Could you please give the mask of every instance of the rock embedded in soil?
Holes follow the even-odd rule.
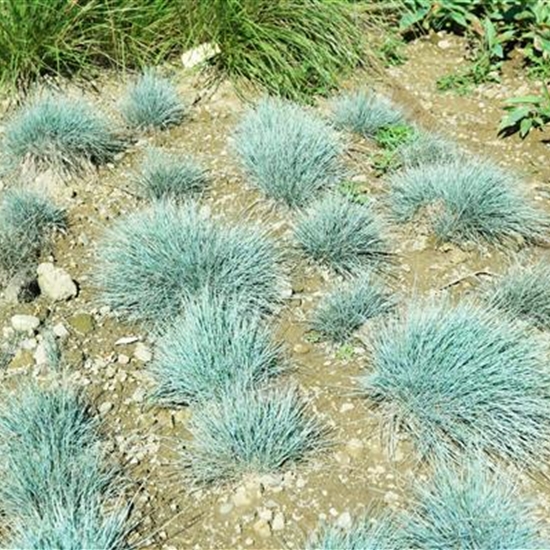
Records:
[[[50,262],[40,264],[37,269],[38,279],[38,283],[41,293],[53,301],[65,301],[77,296],[78,292],[78,288],[68,272],[61,268],[55,266]]]
[[[40,318],[30,315],[21,314],[17,314],[11,317],[11,324],[14,330],[21,332],[32,333],[39,327],[40,323]]]
[[[151,361],[152,357],[152,353],[150,349],[143,343],[139,342],[136,346],[133,354],[136,359],[144,363]]]
[[[82,335],[88,334],[94,330],[95,324],[93,318],[90,314],[84,313],[77,313],[70,318],[68,322],[71,327],[77,332]]]

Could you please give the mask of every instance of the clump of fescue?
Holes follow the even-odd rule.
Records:
[[[357,204],[338,194],[329,194],[312,205],[300,218],[295,229],[295,237],[299,245],[309,257],[341,273],[355,273],[378,264],[390,258],[382,234],[382,224],[371,204]]]
[[[457,145],[438,135],[424,132],[417,132],[414,139],[406,143],[397,149],[397,158],[400,164],[404,168],[414,168],[432,164],[439,164],[452,163],[465,158],[465,153],[459,149]]]
[[[308,453],[321,449],[324,443],[325,428],[309,410],[308,403],[292,388],[280,388],[244,390],[236,388],[232,392],[193,411],[190,423],[190,429],[193,439],[183,451],[183,465],[189,478],[200,484],[233,481],[247,474],[257,474],[273,472],[306,458]]]
[[[0,205],[0,270],[4,277],[10,277],[19,272],[26,272],[32,270],[42,250],[47,243],[52,232],[56,230],[65,230],[67,222],[65,211],[57,207],[48,199],[32,192],[19,189],[6,192]]]
[[[269,331],[258,317],[251,316],[235,302],[217,298],[204,293],[195,300],[185,305],[183,315],[174,322],[161,337],[156,348],[155,357],[150,369],[158,385],[152,397],[165,405],[180,405],[219,397],[236,387],[245,389],[264,382],[270,377],[280,372],[280,348],[273,341]]]
[[[200,193],[208,183],[208,172],[197,163],[190,156],[168,153],[159,149],[149,149],[136,178],[136,184],[139,190],[147,197],[151,199],[172,199],[178,201],[184,199],[190,195]]]
[[[186,108],[179,98],[177,90],[169,80],[160,76],[154,70],[147,70],[132,84],[128,88],[121,106],[122,113],[129,126],[142,129],[148,129],[153,128],[164,129],[181,123],[186,113]]]
[[[478,161],[457,161],[443,164],[423,165],[395,174],[391,180],[390,201],[395,218],[402,223],[408,221],[423,208],[428,208],[429,218],[439,239],[453,241],[471,241],[478,242],[482,240],[500,244],[511,241],[535,240],[542,237],[548,225],[548,219],[544,213],[528,203],[526,198],[518,187],[518,183],[505,173],[490,163]]]
[[[129,530],[126,520],[128,508],[117,506],[109,512],[105,512],[105,504],[120,493],[120,479],[113,468],[105,464],[98,432],[98,423],[92,416],[78,393],[65,387],[43,389],[33,384],[19,388],[14,394],[4,396],[0,413],[0,469],[3,481],[0,488],[1,506],[10,526],[14,544],[9,547],[28,548],[77,548],[87,540],[96,548],[100,540],[114,544],[108,548],[126,548],[125,540]],[[78,546],[71,546],[79,539]]]
[[[207,289],[215,295],[230,299],[235,298],[246,307],[265,310],[273,306],[280,296],[279,255],[264,231],[256,227],[228,225],[215,221],[200,211],[199,206],[193,203],[177,206],[165,200],[119,220],[108,232],[99,248],[96,281],[100,287],[102,301],[116,312],[131,320],[167,323],[180,313],[183,302]]]
[[[544,262],[539,263],[529,267],[516,265],[511,268],[504,275],[493,280],[484,290],[483,297],[487,303],[505,312],[513,317],[524,319],[540,329],[550,329],[550,266]]]
[[[327,124],[303,108],[288,102],[268,98],[259,102],[255,108],[248,111],[237,127],[234,137],[235,147],[245,171],[255,185],[270,197],[284,202],[291,206],[302,206],[317,196],[319,192],[342,179],[345,173],[340,157],[343,151],[342,145]]]
[[[404,123],[404,114],[389,99],[374,93],[363,91],[357,91],[344,94],[334,100],[332,105],[333,119],[337,127],[356,133],[362,136],[371,138],[375,136],[377,132],[383,128]]]
[[[111,123],[97,112],[96,108],[82,100],[60,95],[47,94],[38,97],[21,107],[7,123],[3,143],[4,150],[9,164],[16,166],[26,162],[39,170],[50,168],[66,171],[80,171],[91,164],[99,165],[112,161],[115,155],[124,149],[125,142],[111,130]]]
[[[404,313],[389,320],[372,335],[370,343],[372,371],[359,379],[363,393],[379,411],[389,429],[387,433],[393,442],[396,428],[402,428],[410,435],[422,457],[448,457],[465,450],[476,450],[523,464],[532,463],[550,451],[550,375],[545,364],[547,346],[523,326],[502,318],[498,313],[464,302],[453,307],[445,300],[439,302],[413,302]]]
[[[311,537],[306,546],[307,550],[396,550],[400,548],[404,548],[400,533],[393,519],[387,515],[383,515],[377,518],[364,518],[348,528],[341,528],[337,526],[323,526]]]
[[[369,319],[383,314],[389,311],[394,305],[393,301],[379,284],[373,278],[369,273],[353,279],[343,286],[339,287],[322,299],[315,311],[311,323],[311,328],[333,342],[342,342],[346,340]]]
[[[451,549],[511,549],[534,550],[548,547],[548,541],[544,541],[539,535],[540,527],[533,516],[533,506],[518,495],[514,484],[507,479],[503,473],[492,473],[480,460],[474,461],[470,460],[459,468],[442,463],[438,464],[434,475],[429,485],[419,485],[416,489],[416,501],[406,515],[403,530],[406,535],[404,548]]]

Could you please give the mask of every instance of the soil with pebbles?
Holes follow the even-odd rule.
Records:
[[[354,396],[355,377],[370,366],[365,344],[374,325],[366,324],[351,346],[339,349],[309,338],[307,320],[319,298],[340,280],[306,261],[294,248],[291,236],[294,214],[248,186],[229,144],[231,132],[246,106],[227,82],[207,94],[199,76],[175,71],[182,97],[194,104],[189,117],[181,126],[167,131],[142,135],[113,165],[61,183],[52,174],[41,176],[39,185],[48,187],[68,210],[71,225],[66,235],[58,236],[50,255],[43,258],[66,270],[77,283],[78,295],[65,301],[55,301],[43,295],[28,303],[1,302],[0,315],[4,341],[14,340],[13,315],[36,316],[41,326],[27,326],[28,333],[19,331],[16,354],[0,374],[6,385],[22,374],[44,375],[43,334],[51,329],[62,348],[71,380],[85,389],[103,419],[106,443],[136,483],[134,498],[138,526],[135,540],[142,547],[159,549],[300,548],[319,521],[335,522],[344,527],[373,505],[398,509],[406,504],[412,486],[426,475],[415,461],[409,443],[404,436],[391,457],[379,434],[377,416],[363,399]],[[284,342],[291,369],[285,376],[297,382],[311,399],[313,407],[333,429],[335,445],[307,462],[279,473],[245,479],[240,484],[192,491],[179,477],[177,447],[188,438],[189,409],[160,409],[146,400],[152,384],[146,370],[155,346],[151,335],[139,327],[123,323],[98,306],[92,279],[96,246],[112,221],[144,205],[130,182],[148,144],[194,154],[212,171],[212,185],[200,200],[216,216],[239,221],[245,218],[268,225],[285,253],[289,282],[285,305],[272,321],[275,333]],[[506,65],[501,83],[481,85],[466,97],[436,91],[436,79],[464,65],[467,53],[464,41],[445,35],[435,35],[409,44],[404,50],[409,60],[402,66],[389,69],[383,80],[374,84],[406,109],[410,117],[426,129],[443,133],[478,155],[490,157],[525,181],[531,197],[549,210],[550,174],[548,134],[534,132],[524,142],[515,136],[504,140],[496,136],[503,100],[534,88],[512,62]],[[486,248],[462,248],[452,245],[437,245],[425,226],[415,223],[400,228],[389,224],[386,234],[396,258],[388,284],[403,299],[415,294],[438,293],[449,287],[456,296],[474,291],[484,272],[497,274],[509,263],[512,253]],[[375,176],[371,161],[377,148],[359,139],[350,138],[347,159],[356,183],[380,203],[386,187],[386,180]],[[122,83],[110,75],[96,85],[102,94],[85,93],[116,119]],[[546,523],[550,520],[550,484],[520,475],[525,491],[538,501],[537,511]],[[533,259],[549,256],[545,248],[532,248],[521,253]],[[348,82],[349,87],[368,84],[373,80],[363,72]]]

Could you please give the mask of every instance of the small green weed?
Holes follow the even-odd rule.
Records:
[[[375,137],[375,142],[381,147],[390,151],[394,151],[398,148],[416,139],[417,134],[417,130],[413,127],[407,124],[397,124],[393,125],[385,126],[377,130]]]
[[[363,185],[357,182],[347,180],[340,184],[337,189],[342,195],[346,197],[353,202],[360,204],[367,204],[371,199],[369,196],[368,191]]]

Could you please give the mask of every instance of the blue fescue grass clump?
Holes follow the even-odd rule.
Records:
[[[311,328],[333,342],[342,342],[346,340],[369,319],[383,314],[389,311],[394,305],[393,301],[386,291],[376,282],[370,274],[364,274],[348,282],[323,298],[315,310],[311,323]]]
[[[452,307],[447,300],[413,302],[405,312],[389,320],[372,335],[370,343],[373,371],[359,378],[362,390],[392,428],[401,427],[409,433],[422,457],[448,457],[465,450],[475,449],[523,464],[532,463],[550,450],[550,374],[544,363],[548,346],[521,325],[502,318],[495,310],[482,308],[466,301]],[[390,428],[388,435],[393,439],[394,431]]]
[[[300,218],[295,229],[295,237],[299,245],[309,257],[341,273],[355,273],[367,268],[378,265],[390,257],[382,235],[382,224],[371,204],[357,204],[338,194],[328,194],[312,205]]]
[[[3,143],[3,147],[8,163],[14,167],[27,161],[37,169],[53,168],[68,171],[79,171],[91,164],[99,165],[112,161],[115,155],[124,149],[125,142],[111,130],[111,123],[97,112],[96,108],[84,101],[61,95],[46,94],[38,97],[21,107],[7,123]]]
[[[190,429],[193,439],[182,452],[183,466],[189,478],[200,484],[233,481],[247,474],[257,474],[273,472],[304,459],[311,452],[321,449],[324,444],[325,428],[310,411],[307,401],[300,397],[293,387],[262,389],[242,389],[238,387],[218,400],[214,400],[193,411],[190,423]]]
[[[169,80],[160,76],[154,70],[146,70],[135,82],[128,87],[126,95],[121,105],[122,113],[127,123],[132,127],[144,129],[151,128],[163,129],[180,124],[185,116],[187,109],[178,96],[177,90]]]
[[[547,262],[540,262],[531,266],[514,265],[506,273],[492,281],[484,288],[483,297],[486,302],[513,317],[523,319],[540,329],[550,329],[550,267]]]
[[[0,205],[0,272],[9,277],[20,271],[29,271],[33,266],[41,251],[47,243],[52,232],[56,230],[65,230],[67,223],[66,215],[64,210],[56,206],[47,198],[32,192],[21,189],[15,189],[6,192]]]
[[[98,433],[98,424],[77,392],[62,386],[46,389],[30,384],[16,389],[15,393],[4,398],[0,412],[0,469],[3,481],[0,490],[0,505],[7,518],[15,544],[9,547],[34,548],[77,548],[73,545],[80,539],[79,547],[88,539],[95,548],[100,541],[118,543],[107,548],[126,548],[124,542],[129,528],[125,521],[128,511],[126,507],[116,507],[110,512],[105,512],[104,505],[120,491],[120,480],[114,468],[106,465]]]
[[[533,550],[548,547],[548,541],[543,541],[539,534],[540,527],[532,516],[533,506],[518,495],[514,484],[507,479],[503,473],[492,473],[481,461],[470,460],[459,468],[442,463],[437,465],[435,474],[428,485],[419,485],[416,490],[417,496],[416,501],[404,518],[405,548],[451,549],[512,549]]]
[[[403,168],[410,168],[421,167],[430,164],[438,164],[451,163],[465,157],[465,153],[459,149],[457,145],[438,135],[419,131],[412,140],[406,143],[397,149],[397,159]]]
[[[273,342],[270,332],[257,317],[251,316],[235,302],[217,298],[205,293],[185,306],[183,315],[166,330],[158,342],[154,361],[151,366],[151,371],[158,384],[152,398],[166,405],[181,405],[219,397],[236,387],[245,389],[261,383],[280,372],[280,347]]]
[[[390,201],[395,218],[401,222],[409,221],[421,208],[427,208],[435,233],[441,240],[458,241],[477,241],[484,240],[500,244],[510,241],[536,240],[542,237],[548,226],[547,216],[529,203],[512,177],[490,163],[479,161],[456,161],[451,163],[423,165],[395,174],[391,182]]]
[[[338,182],[344,177],[345,173],[340,157],[343,152],[343,147],[329,126],[302,107],[276,99],[262,99],[255,108],[248,111],[238,126],[234,135],[235,147],[244,169],[255,185],[270,197],[284,202],[291,206],[303,206],[317,196],[320,191]]]
[[[394,520],[389,515],[382,515],[377,518],[365,518],[357,522],[349,528],[343,529],[336,526],[323,526],[311,537],[306,546],[307,550],[396,550],[400,548],[404,548],[400,533]]]
[[[363,91],[356,91],[344,94],[334,100],[332,107],[334,121],[337,127],[356,133],[364,137],[374,137],[378,131],[384,128],[404,123],[404,114],[389,99],[374,93]]]
[[[199,193],[205,189],[209,179],[207,171],[202,167],[191,157],[184,155],[166,152],[159,149],[149,149],[141,166],[140,171],[136,178],[136,184],[139,190],[147,197],[151,199],[172,199],[178,201],[186,198],[190,195]]]
[[[96,271],[96,280],[101,288],[102,302],[130,320],[163,323],[170,322],[181,310],[183,302],[207,289],[215,295],[230,299],[234,298],[249,308],[267,310],[279,299],[279,256],[273,244],[260,228],[225,224],[215,221],[201,212],[198,205],[193,203],[177,206],[165,200],[121,219],[108,232],[99,249],[99,261]]]

